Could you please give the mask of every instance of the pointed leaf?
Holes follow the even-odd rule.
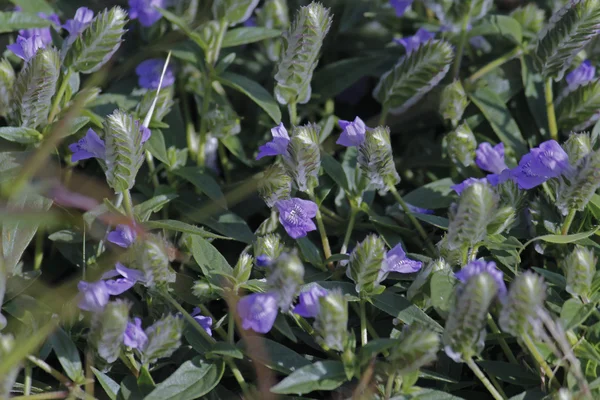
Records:
[[[270,94],[259,84],[252,80],[240,75],[228,72],[224,72],[218,79],[223,84],[241,92],[247,96],[266,112],[273,120],[277,124],[281,122],[281,112],[278,105]]]

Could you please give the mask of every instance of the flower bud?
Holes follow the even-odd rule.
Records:
[[[13,67],[7,59],[2,59],[0,62],[0,116],[6,117],[9,114],[11,106],[12,95],[15,79],[15,73]]]
[[[234,277],[238,283],[242,283],[246,282],[249,278],[252,271],[253,261],[253,257],[246,253],[242,253],[239,258],[234,268]]]
[[[288,154],[282,158],[287,172],[291,177],[299,190],[305,192],[312,190],[318,185],[318,175],[321,164],[320,150],[319,145],[319,127],[315,124],[309,124],[302,126],[294,127],[290,141],[287,148]]]
[[[443,258],[439,258],[431,261],[426,266],[426,267],[420,270],[412,283],[409,287],[407,291],[407,298],[412,301],[419,296],[424,295],[423,290],[425,290],[425,286],[429,284],[430,280],[432,274],[438,271],[451,271],[451,267]]]
[[[443,337],[444,350],[448,356],[457,362],[478,355],[483,348],[485,337],[485,327],[488,310],[498,291],[495,279],[487,271],[473,276],[456,292],[456,299],[447,320]]]
[[[580,160],[593,151],[593,146],[591,140],[590,133],[572,133],[567,140],[562,146],[566,153],[567,153],[570,164],[577,165]]]
[[[19,366],[13,368],[0,377],[0,399],[10,399],[11,390],[13,386],[16,381],[20,368]],[[0,360],[4,360],[8,354],[10,354],[13,349],[15,344],[14,339],[12,335],[4,334],[0,334]]]
[[[318,335],[317,340],[325,349],[330,349],[339,351],[343,351],[348,332],[347,324],[348,320],[348,310],[347,301],[343,294],[340,290],[331,290],[327,295],[319,298],[320,307],[320,311],[315,320],[314,327],[315,331]]]
[[[147,286],[152,287],[164,285],[175,281],[176,276],[169,266],[169,257],[167,244],[163,238],[157,235],[148,235],[142,240],[137,240],[133,247],[133,257],[131,261],[135,268],[141,270],[145,276]]]
[[[407,375],[436,360],[436,355],[440,345],[440,338],[438,334],[424,327],[416,325],[407,326],[401,333],[396,344],[392,347],[388,358],[394,367],[398,375]]]
[[[473,164],[476,154],[477,142],[472,131],[467,123],[464,122],[451,132],[444,138],[443,145],[445,152],[456,166],[467,167]]]
[[[462,248],[466,246],[472,247],[484,240],[487,235],[487,227],[491,220],[495,215],[498,202],[498,198],[491,187],[488,183],[476,182],[465,189],[460,196],[455,214],[451,217],[446,238],[446,247],[450,250],[454,250]]]
[[[304,266],[296,253],[283,253],[276,260],[267,279],[268,289],[271,292],[277,294],[278,300],[278,306],[282,312],[288,312],[294,299],[300,291],[300,287],[304,281]]]
[[[511,285],[507,295],[503,301],[502,309],[499,318],[499,324],[503,331],[517,337],[534,334],[540,328],[540,322],[538,316],[544,306],[544,302],[546,297],[546,286],[542,277],[530,271],[527,271],[517,276]]]
[[[99,356],[107,362],[112,363],[117,360],[120,354],[123,338],[129,319],[129,311],[131,307],[131,303],[121,300],[116,300],[107,304],[102,312],[94,315],[91,323],[89,340],[92,345],[97,351]]]
[[[350,256],[349,264],[345,274],[354,282],[357,293],[362,296],[368,296],[381,293],[386,288],[378,283],[385,279],[385,274],[380,274],[385,258],[386,253],[384,241],[378,235],[370,234],[363,241],[356,245]]]
[[[460,121],[465,110],[469,103],[468,98],[460,80],[455,80],[453,83],[445,87],[441,96],[439,110],[445,120],[450,120],[453,127],[457,126],[459,121]]]
[[[509,15],[514,19],[520,24],[524,31],[527,31],[536,34],[542,29],[544,25],[546,20],[545,11],[538,6],[534,3],[528,3],[527,5],[519,7],[514,10]]]
[[[142,361],[145,363],[151,363],[156,361],[161,358],[170,357],[180,346],[184,323],[184,319],[173,315],[168,315],[144,330],[148,340],[142,352]]]
[[[367,176],[367,180],[372,188],[377,189],[382,194],[386,192],[390,186],[396,186],[400,181],[400,177],[397,173],[393,157],[390,136],[390,131],[388,127],[380,126],[366,132],[365,139],[359,147],[358,160],[359,165],[363,173]]]
[[[290,26],[289,13],[287,2],[287,0],[266,0],[263,7],[257,13],[258,24],[266,28],[283,30],[287,30]],[[282,44],[278,37],[277,38],[266,41],[265,40],[267,57],[272,61],[275,62],[279,61],[282,53]]]
[[[192,288],[192,293],[199,299],[199,303],[205,303],[212,300],[219,298],[219,289],[212,285],[206,280],[196,280]]]
[[[563,267],[565,271],[567,283],[566,288],[567,292],[574,296],[580,296],[586,298],[590,295],[592,282],[594,276],[596,271],[596,267],[597,259],[594,254],[593,250],[580,246],[576,246],[572,252],[566,257],[563,263]]]
[[[286,172],[280,163],[274,163],[265,170],[263,174],[263,178],[259,180],[257,189],[259,194],[269,208],[273,207],[277,201],[282,200],[289,199],[291,192],[291,177]]]
[[[275,96],[278,102],[283,105],[296,103],[303,104],[307,103],[311,96],[311,85],[312,76],[318,62],[318,58],[324,39],[330,28],[332,21],[330,10],[319,3],[313,2],[306,6],[302,7],[298,10],[293,25],[284,35],[285,51],[278,65],[278,69],[275,79],[277,83],[275,89]]]
[[[259,257],[262,257],[260,262],[266,262],[267,264],[278,258],[281,254],[284,248],[281,238],[278,234],[272,233],[264,236],[258,236],[254,244],[254,256],[257,261],[257,265],[262,267],[267,265],[259,265]]]
[[[563,177],[560,182],[557,192],[557,198],[556,203],[559,210],[565,215],[571,210],[583,211],[600,185],[600,151],[594,151],[583,157],[577,164],[575,169],[570,176]]]

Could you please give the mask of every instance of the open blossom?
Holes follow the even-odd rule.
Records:
[[[138,76],[138,84],[143,88],[153,90],[158,89],[162,72],[164,68],[165,60],[163,59],[150,59],[142,62],[137,66],[135,71]],[[170,63],[165,72],[162,83],[162,88],[168,87],[173,85],[175,81],[175,73]]]
[[[152,26],[156,22],[161,19],[162,15],[155,7],[165,8],[165,0],[129,0],[129,15],[131,19],[138,19],[141,25],[147,27]]]
[[[496,174],[502,173],[507,167],[504,160],[504,144],[500,143],[493,147],[488,143],[486,142],[479,145],[476,151],[476,163],[482,170]]]
[[[360,146],[364,141],[367,128],[364,122],[357,116],[354,121],[349,121],[341,120],[338,122],[341,129],[343,129],[341,134],[336,143],[346,147]]]
[[[130,247],[134,242],[137,235],[134,229],[133,229],[128,225],[117,225],[116,229],[108,234],[107,239],[108,241],[117,245],[121,247],[126,248]]]
[[[81,7],[77,9],[75,14],[74,19],[68,19],[62,27],[67,30],[71,36],[75,36],[80,34],[91,22],[94,16],[93,11],[85,7]]]
[[[124,267],[121,263],[117,263],[115,269],[107,272],[103,274],[102,279],[96,282],[91,282],[79,281],[78,288],[82,296],[78,304],[79,308],[83,310],[95,312],[100,311],[107,305],[111,295],[115,296],[123,293],[135,285],[137,281],[145,281],[142,272]]]
[[[69,145],[69,149],[73,152],[71,161],[74,162],[91,158],[97,158],[104,159],[106,151],[104,141],[97,135],[95,131],[90,128],[84,137],[75,143]]]
[[[307,288],[303,289],[299,295],[299,304],[295,306],[293,312],[303,317],[310,318],[316,317],[319,313],[320,309],[320,305],[319,298],[327,295],[328,291],[317,284],[312,284],[307,286]]]
[[[86,311],[97,312],[102,310],[108,303],[110,296],[105,282],[101,281],[90,283],[84,281],[80,281],[77,287],[82,296],[78,304],[79,308]]]
[[[392,6],[395,10],[396,16],[401,17],[403,16],[406,11],[410,6],[413,2],[415,0],[390,0],[391,7]]]
[[[423,44],[433,39],[435,35],[423,28],[419,28],[415,35],[395,40],[396,43],[400,44],[405,47],[406,55],[411,53],[418,48]]]
[[[596,70],[594,66],[592,65],[590,60],[584,60],[576,69],[569,73],[566,77],[567,84],[570,91],[593,80],[594,79]]]
[[[280,200],[275,204],[279,212],[279,220],[286,231],[292,238],[297,239],[306,236],[309,231],[316,230],[316,226],[312,220],[316,216],[318,207],[314,202],[297,198],[293,198],[288,200]]]
[[[266,156],[271,156],[282,155],[287,152],[287,148],[290,141],[289,135],[283,123],[280,123],[279,125],[271,129],[271,133],[273,137],[273,140],[259,147],[259,151],[256,159],[258,160]]]
[[[463,267],[460,271],[455,274],[456,278],[463,283],[466,283],[471,277],[485,272],[489,274],[494,280],[498,289],[499,298],[502,298],[506,295],[507,291],[506,285],[503,279],[503,273],[499,270],[494,262],[487,262],[481,258],[476,260],[472,261]]]
[[[478,182],[484,183],[487,182],[487,178],[467,178],[462,182],[458,184],[451,186],[451,190],[452,188],[456,193],[460,195],[465,189],[474,184]]]
[[[242,327],[246,330],[251,329],[258,333],[268,333],[272,328],[278,313],[277,296],[271,293],[257,293],[245,296],[240,299],[237,305],[237,311],[242,321]]]
[[[397,244],[396,246],[386,253],[385,260],[383,264],[382,270],[385,272],[412,273],[416,272],[420,270],[422,266],[422,262],[410,259],[406,255],[406,254],[402,248],[401,244]]]
[[[46,47],[40,35],[35,35],[27,38],[22,36],[17,37],[16,43],[6,46],[11,51],[17,56],[25,61],[29,61],[33,57],[34,57],[38,50]]]
[[[191,315],[198,324],[206,331],[208,335],[212,336],[212,332],[211,328],[213,323],[212,318],[204,316],[201,315],[201,311],[200,309],[196,307],[193,311]]]
[[[129,322],[126,329],[123,337],[123,341],[125,345],[133,349],[143,349],[148,341],[148,338],[142,327],[142,323],[141,318],[134,318],[134,323]]]
[[[19,30],[19,35],[25,38],[30,38],[35,36],[39,36],[42,42],[47,45],[52,43],[51,27],[45,27],[43,28],[39,28],[23,29]],[[53,22],[56,26],[60,26],[60,20],[56,14],[52,14],[48,15],[42,12],[39,12],[38,16],[49,21]]]
[[[570,169],[568,155],[557,142],[552,140],[541,143],[538,148],[534,148],[520,160],[519,165],[512,172],[513,177],[517,182],[521,189],[530,189],[543,183],[549,179],[558,177],[562,174]]]

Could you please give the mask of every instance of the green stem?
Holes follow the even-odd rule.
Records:
[[[34,263],[34,270],[38,270],[41,268],[44,255],[43,249],[44,243],[44,238],[43,229],[39,228],[36,234],[35,248]]]
[[[490,314],[488,314],[488,323],[493,333],[497,335],[499,343],[505,355],[511,363],[518,365],[519,363],[505,340],[501,335],[502,334],[499,328]]]
[[[70,392],[66,391],[57,391],[53,392],[49,392],[32,395],[28,395],[18,396],[13,397],[10,399],[17,400],[44,400],[59,399],[63,399],[69,396]]]
[[[65,386],[70,388],[73,387],[73,383],[64,375],[59,371],[55,369],[44,361],[36,357],[30,355],[26,357],[29,361],[53,377],[58,381]]]
[[[469,359],[465,360],[466,363],[476,376],[483,384],[495,400],[506,400],[502,396],[497,390],[491,383],[473,360],[472,358],[467,358]]]
[[[69,84],[69,81],[72,71],[69,67],[66,72],[64,76],[58,91],[54,99],[50,113],[49,112],[48,123],[52,123],[54,119],[58,113],[60,104],[64,95]]]
[[[558,140],[558,131],[555,112],[553,100],[552,78],[549,78],[545,83],[545,87],[546,105],[550,135],[553,140]]]
[[[198,147],[198,138],[195,129],[194,124],[191,117],[189,109],[189,102],[183,85],[182,83],[179,89],[180,93],[179,97],[182,103],[181,106],[185,126],[188,151],[191,159],[197,159]]]
[[[522,336],[523,342],[528,350],[531,354],[535,360],[538,365],[544,372],[547,375],[551,385],[554,385],[559,388],[561,386],[556,379],[552,370],[546,362],[531,339],[528,334]]]
[[[465,46],[467,41],[467,35],[468,31],[467,30],[469,19],[469,13],[464,18],[462,24],[461,32],[457,49],[455,56],[455,61],[453,67],[452,75],[455,79],[459,79],[460,68]]]
[[[28,397],[31,393],[32,383],[32,367],[30,363],[26,362],[25,368],[24,387],[24,392],[23,394]]]
[[[361,299],[360,303],[360,315],[361,337],[361,345],[364,346],[368,343],[367,325],[366,312],[366,307],[365,300]]]
[[[385,400],[389,400],[391,397],[393,393],[393,388],[395,380],[396,375],[397,374],[393,373],[388,376],[388,379],[385,390]]]
[[[229,184],[231,182],[230,169],[230,165],[225,146],[219,140],[218,146],[218,150],[219,156],[223,170],[224,176],[225,178],[225,182]]]
[[[152,182],[155,189],[159,188],[159,182],[158,177],[156,173],[156,168],[153,157],[150,151],[146,150],[145,154],[146,160],[149,170]]]
[[[210,56],[208,60],[213,67],[217,63],[220,53],[225,34],[227,30],[228,24],[224,18],[219,21],[219,29],[214,49],[212,49],[208,56]]]
[[[123,205],[127,216],[133,219],[134,218],[133,205],[131,195],[129,190],[125,190],[122,192],[123,196]]]
[[[472,84],[482,77],[516,57],[518,57],[522,52],[521,48],[518,47],[505,54],[485,65],[470,76],[467,81]]]
[[[576,209],[571,209],[566,217],[561,230],[562,235],[567,235],[570,227],[574,219],[575,215],[577,211]]]
[[[324,253],[325,261],[331,257],[331,250],[330,246],[325,227],[323,221],[322,215],[318,207],[316,217],[317,225],[321,238]],[[314,193],[311,191],[309,195],[310,200],[317,204],[318,204],[315,197]]]
[[[380,115],[379,121],[379,125],[385,125],[388,113],[389,113],[389,108],[385,106],[384,106]]]
[[[229,343],[234,344],[235,342],[235,318],[234,313],[230,310],[228,314],[228,328],[227,333],[228,333],[227,337]]]
[[[291,126],[295,126],[298,123],[297,118],[297,107],[296,103],[291,103],[288,105],[288,109],[290,124]]]
[[[340,251],[341,254],[345,254],[347,250],[348,246],[356,220],[356,217],[359,211],[356,207],[352,207],[350,211],[350,218],[345,235],[342,247]]]
[[[212,77],[210,72],[206,77],[204,90],[204,94],[202,100],[202,111],[199,135],[198,151],[197,156],[197,163],[200,167],[205,165],[205,152],[208,120],[207,117],[209,110],[210,103],[212,94]]]
[[[435,248],[431,242],[428,236],[423,227],[413,214],[408,207],[406,203],[399,194],[394,186],[390,185],[389,188],[394,197],[400,205],[408,217],[423,239],[426,243],[428,248],[430,251],[433,257],[437,252]]]

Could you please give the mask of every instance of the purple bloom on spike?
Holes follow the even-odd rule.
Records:
[[[104,141],[97,135],[95,131],[90,128],[84,137],[75,143],[69,145],[69,149],[73,152],[71,161],[75,162],[95,157],[97,158],[104,159],[106,150]]]
[[[410,259],[406,255],[406,254],[402,248],[401,244],[397,244],[394,248],[387,252],[383,268],[384,272],[411,273],[416,272],[420,270],[422,266],[422,262]]]
[[[435,34],[430,32],[423,28],[419,28],[415,35],[395,40],[396,43],[400,44],[405,47],[406,55],[411,53],[423,44],[433,39]]]
[[[266,156],[271,156],[282,155],[286,153],[290,138],[286,129],[282,122],[279,125],[271,129],[271,133],[273,137],[273,140],[259,147],[259,151],[256,159],[258,160]]]
[[[316,230],[316,226],[312,220],[316,216],[318,208],[314,202],[297,198],[293,198],[288,200],[279,200],[275,204],[279,212],[279,220],[287,232],[292,238],[297,239],[306,236],[309,231]]]
[[[483,183],[487,181],[486,178],[468,178],[459,184],[458,184],[451,186],[451,190],[452,188],[456,193],[460,195],[464,189],[465,190],[468,187],[474,184],[474,183],[481,182]]]
[[[41,28],[23,29],[19,30],[19,35],[25,38],[30,38],[35,36],[39,36],[44,45],[52,44],[52,37],[50,27]],[[56,14],[47,15],[41,11],[38,16],[49,21],[53,22],[56,26],[60,26],[60,20]]]
[[[593,80],[595,76],[596,69],[592,65],[590,60],[584,60],[576,69],[571,72],[566,76],[566,80],[570,91],[572,91],[578,87],[583,85]]]
[[[482,170],[496,174],[501,174],[507,167],[504,161],[504,144],[500,143],[493,147],[489,143],[485,142],[486,143],[481,143],[476,151],[476,163]]]
[[[139,128],[142,134],[141,142],[142,144],[146,142],[151,136],[151,131],[148,127],[142,126],[144,125],[139,124],[139,121],[136,121],[136,125],[140,127]]]
[[[129,0],[129,15],[131,19],[138,19],[142,26],[149,27],[162,18],[162,14],[155,7],[165,8],[165,0]]]
[[[128,268],[117,261],[115,269],[120,275],[129,280],[135,282],[145,282],[146,280],[143,272],[138,270]]]
[[[350,147],[359,146],[364,142],[367,129],[368,129],[363,121],[357,116],[354,121],[339,120],[338,124],[343,131],[342,132],[336,143],[346,147]]]
[[[271,258],[264,254],[257,256],[256,259],[256,265],[259,267],[266,267],[270,265],[271,265],[272,261]]]
[[[203,316],[201,315],[201,311],[200,309],[196,307],[193,311],[191,315],[198,323],[208,334],[210,336],[212,336],[212,332],[211,328],[213,323],[212,318]]]
[[[46,47],[42,39],[39,35],[35,35],[28,38],[21,36],[17,37],[16,43],[7,46],[7,48],[20,58],[28,62],[32,57],[34,57],[38,50]]]
[[[390,0],[391,7],[392,6],[395,10],[397,18],[398,17],[402,17],[408,8],[413,2],[413,0]]]
[[[521,189],[531,189],[543,183],[549,179],[555,178],[568,171],[570,167],[567,154],[555,140],[550,140],[542,143],[538,148],[531,149],[531,152],[522,157],[518,166],[513,170],[512,175]]]
[[[134,229],[133,229],[128,225],[117,225],[116,229],[108,234],[107,239],[108,241],[117,245],[121,247],[126,248],[130,247],[134,242],[137,235]]]
[[[271,329],[275,321],[278,312],[277,297],[272,293],[257,293],[245,296],[240,299],[237,305],[237,310],[242,322],[242,327],[246,330],[251,329],[258,333],[268,333]]]
[[[472,261],[463,267],[460,271],[455,274],[456,278],[463,283],[465,283],[472,277],[484,273],[488,273],[494,280],[498,289],[499,298],[503,298],[506,294],[507,290],[503,277],[503,273],[499,270],[494,262],[487,262],[481,258],[476,260]]]
[[[136,282],[125,278],[118,278],[116,279],[104,281],[109,295],[117,296],[125,292],[134,286]]]
[[[154,90],[159,87],[161,75],[164,68],[165,60],[161,59],[149,59],[139,64],[136,68],[136,73],[138,76],[138,84],[143,88]],[[170,63],[165,72],[162,84],[162,88],[168,87],[174,84],[175,80],[174,72]]]
[[[434,211],[429,209],[421,208],[410,204],[406,204],[410,212],[415,213],[422,214],[426,214],[430,215],[434,214]]]
[[[90,283],[84,281],[80,281],[77,286],[81,296],[78,305],[79,308],[86,311],[97,312],[103,310],[108,302],[110,297],[108,288],[105,281],[101,281]]]
[[[508,169],[504,169],[500,174],[490,174],[486,176],[487,181],[493,186],[497,186],[497,185],[505,182],[510,179],[512,179],[512,174],[513,174],[512,170]]]
[[[299,304],[294,308],[293,312],[303,317],[310,318],[315,318],[319,314],[320,308],[319,298],[327,295],[328,291],[317,284],[311,284],[305,289],[303,289],[299,295]]]
[[[129,347],[133,349],[143,349],[146,344],[148,339],[142,327],[142,323],[141,318],[134,318],[134,323],[129,322],[125,331],[123,338],[124,344]]]
[[[85,7],[81,7],[77,9],[74,19],[68,19],[62,27],[67,30],[71,36],[75,36],[80,34],[91,22],[94,18],[93,11]]]

